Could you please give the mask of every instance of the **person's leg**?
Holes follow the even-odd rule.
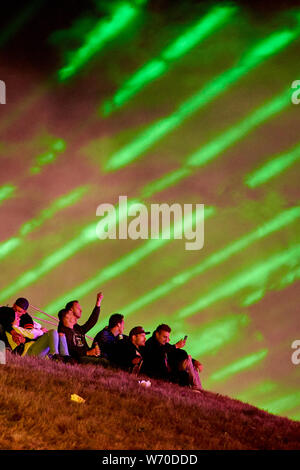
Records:
[[[0,323],[0,340],[4,341],[5,330],[4,329],[3,325]]]
[[[186,366],[185,370],[186,370],[189,376],[190,384],[193,388],[201,390],[203,389],[200,378],[199,373],[195,368],[193,364],[191,356],[189,355],[187,360],[186,358]]]
[[[61,333],[59,333],[59,351],[60,355],[65,356],[69,356],[69,352],[68,348],[65,334]]]
[[[58,355],[59,353],[58,349],[59,343],[59,338],[57,330],[50,330],[38,338],[28,350],[27,355],[31,356],[35,356],[44,357],[49,354],[54,355]]]
[[[4,326],[1,323],[0,325],[0,340],[1,340],[5,343],[5,347],[10,350],[11,350],[11,348],[7,339],[7,338]]]
[[[6,362],[6,350],[4,340],[3,342],[0,338],[0,364],[5,364]]]

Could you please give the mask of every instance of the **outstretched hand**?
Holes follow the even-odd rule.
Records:
[[[175,344],[176,348],[183,348],[185,346],[186,342],[186,340],[182,339]]]
[[[97,297],[96,304],[98,306],[100,306],[103,296],[102,292],[98,292],[100,293],[97,293]]]
[[[193,363],[195,368],[200,372],[203,370],[203,366],[198,360],[194,360]]]

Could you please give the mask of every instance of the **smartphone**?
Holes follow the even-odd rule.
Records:
[[[184,341],[186,341],[188,336],[186,335],[185,334]]]

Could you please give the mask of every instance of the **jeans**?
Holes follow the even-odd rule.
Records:
[[[70,355],[69,354],[66,340],[65,335],[59,335],[56,330],[50,330],[46,333],[45,333],[36,340],[28,350],[27,355],[30,356],[35,356],[44,357],[49,354],[60,354],[64,356]]]
[[[4,327],[1,323],[0,325],[0,340],[2,340],[5,344],[7,348],[8,346],[8,344],[5,331]]]
[[[189,356],[187,362],[187,366],[186,371],[188,372],[190,380],[190,386],[191,384],[194,388],[203,389],[198,371],[195,368],[193,364],[191,356]]]

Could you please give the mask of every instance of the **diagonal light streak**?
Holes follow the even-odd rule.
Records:
[[[285,412],[290,410],[294,408],[300,404],[300,392],[298,391],[285,395],[284,395],[274,400],[270,400],[266,402],[260,403],[259,407],[267,410],[268,412],[277,414]]]
[[[45,310],[52,311],[56,311],[64,303],[66,303],[66,299],[74,297],[82,297],[95,288],[100,285],[102,286],[104,283],[122,274],[130,268],[135,265],[143,259],[162,247],[174,238],[166,238],[164,233],[162,232],[160,239],[152,239],[148,240],[138,248],[129,253],[110,265],[102,269],[97,273],[92,276],[89,280],[71,290],[45,307]],[[184,219],[185,228],[187,229],[192,226],[195,214],[194,212],[187,215]],[[174,237],[176,238],[175,234],[180,232],[182,229],[182,220],[180,219],[174,226]],[[205,218],[206,218],[214,214],[215,210],[212,208],[205,208]]]
[[[300,423],[300,413],[296,413],[298,414],[292,414],[294,415],[290,416],[290,419],[292,419],[296,421],[299,421]]]
[[[268,349],[262,349],[262,350],[243,357],[237,360],[215,372],[208,378],[207,384],[211,384],[213,382],[224,380],[229,378],[234,375],[244,371],[250,369],[259,363],[264,359],[265,359],[268,353]]]
[[[300,267],[296,267],[296,269],[292,270],[291,270],[284,276],[280,279],[279,283],[271,286],[272,291],[273,290],[279,290],[283,289],[297,281],[300,277]],[[255,291],[247,296],[246,299],[240,304],[244,307],[245,306],[247,307],[256,303],[262,299],[265,295],[266,293],[266,289],[265,287],[263,288]]]
[[[260,125],[290,105],[290,89],[288,88],[280,94],[257,109],[239,123],[231,127],[212,140],[188,157],[186,162],[186,166],[169,173],[160,178],[156,181],[145,186],[142,191],[142,197],[150,197],[155,192],[161,191],[170,186],[189,176],[194,168],[203,166],[219,156],[231,146],[247,135]]]
[[[234,398],[247,403],[248,402],[252,402],[257,401],[257,397],[262,395],[266,395],[270,396],[270,394],[278,389],[278,384],[275,383],[268,380],[255,385],[251,388],[249,390],[249,386],[244,390],[246,391],[241,392],[234,396]]]
[[[300,217],[300,207],[294,207],[283,212],[248,234],[244,236],[196,264],[195,266],[176,275],[164,283],[144,294],[139,298],[123,308],[122,312],[126,317],[152,302],[158,299],[183,285],[195,277],[203,273],[207,270],[220,264],[226,261],[255,242],[285,227],[296,220]]]
[[[259,169],[246,176],[245,181],[246,185],[252,188],[259,186],[265,183],[276,176],[284,171],[288,168],[294,163],[300,159],[300,144],[297,144],[292,150],[282,153],[276,157],[274,156]]]
[[[30,174],[35,174],[40,172],[42,167],[49,164],[54,162],[57,158],[59,153],[64,152],[66,148],[66,142],[62,139],[56,139],[52,144],[48,152],[42,154],[37,157],[35,165],[30,169]]]
[[[38,9],[42,6],[44,0],[36,0],[30,2],[30,4],[25,6],[25,8],[14,17],[13,21],[9,24],[7,28],[3,28],[0,34],[0,45],[3,49],[4,44],[9,41],[11,37],[19,31],[28,20],[32,18],[32,16],[36,14]]]
[[[90,243],[99,240],[97,236],[96,230],[98,223],[92,222],[94,223],[89,224],[84,227],[76,238],[71,240],[55,252],[46,258],[37,266],[24,273],[11,284],[0,292],[0,301],[7,299],[13,294],[23,289],[34,282],[61,263],[71,257],[78,251],[82,249]],[[124,211],[120,211],[120,217],[119,221],[128,216]],[[133,200],[128,202],[128,207],[137,201]]]
[[[273,33],[272,35],[258,44],[243,57],[241,59],[235,67],[226,71],[214,79],[197,93],[182,104],[179,107],[173,114],[159,120],[150,126],[144,131],[134,140],[110,156],[104,167],[104,171],[114,171],[127,165],[138,158],[160,139],[183,123],[186,119],[226,90],[240,78],[271,56],[280,51],[298,37],[300,33],[299,24],[298,29],[292,30],[285,30]]]
[[[0,187],[0,204],[4,201],[11,198],[14,195],[16,188],[14,185],[10,184],[3,185],[5,186]]]
[[[206,354],[214,355],[227,344],[232,342],[236,339],[240,339],[241,329],[245,327],[249,324],[250,320],[248,316],[244,314],[236,314],[232,315],[227,315],[207,325],[203,325],[196,333],[197,336],[189,337],[188,342],[188,353],[194,357],[202,357]]]
[[[202,295],[196,301],[177,312],[176,311],[175,317],[181,319],[188,317],[206,308],[219,301],[231,296],[242,289],[264,280],[274,271],[285,265],[289,265],[299,259],[300,259],[300,246],[292,246],[284,252],[275,254],[266,260],[259,263],[239,273],[228,281],[224,282],[206,294]]]
[[[135,19],[139,12],[139,9],[132,4],[122,2],[117,5],[111,17],[106,19],[101,19],[90,32],[86,35],[84,44],[70,56],[71,58],[67,65],[59,70],[58,75],[60,80],[63,81],[71,77],[80,69],[97,53],[103,48],[105,44],[115,38],[119,34]]]
[[[56,199],[49,207],[42,210],[38,216],[26,222],[21,226],[17,235],[1,243],[0,248],[0,259],[2,259],[12,252],[15,249],[20,246],[25,242],[24,238],[31,232],[42,225],[46,220],[48,220],[55,215],[58,211],[62,210],[67,207],[76,203],[80,200],[87,191],[89,187],[88,185],[84,185],[73,190],[66,195],[64,195]]]
[[[238,8],[231,6],[226,6],[216,5],[202,18],[198,22],[191,26],[172,43],[161,52],[160,56],[147,63],[142,67],[124,83],[111,99],[106,100],[101,107],[102,114],[106,116],[122,106],[148,84],[168,71],[172,63],[176,61],[220,27],[228,22],[236,12]]]

